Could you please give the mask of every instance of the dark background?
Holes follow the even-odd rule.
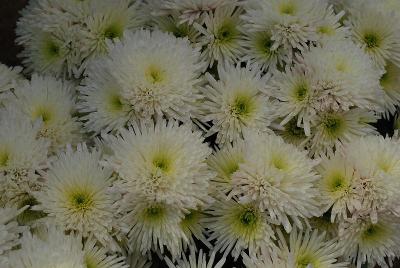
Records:
[[[17,55],[21,50],[21,47],[17,46],[14,42],[15,38],[15,32],[16,22],[19,16],[19,11],[27,4],[28,0],[0,0],[0,62],[9,66],[16,66],[21,65],[21,62]],[[381,120],[377,123],[377,127],[381,134],[386,135],[392,135],[393,131],[393,117],[389,120]],[[160,268],[167,266],[159,260],[157,256],[153,256],[153,268]],[[228,260],[224,266],[228,268],[234,266],[238,268],[242,267],[239,263],[235,263],[231,260]],[[400,268],[400,262],[396,262],[393,268]]]

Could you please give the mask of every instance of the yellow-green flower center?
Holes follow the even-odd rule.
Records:
[[[256,41],[256,46],[259,51],[268,56],[272,54],[271,47],[273,46],[274,42],[271,38],[271,35],[268,33],[266,33],[262,32],[264,33],[259,33],[259,36],[257,36]]]
[[[279,9],[279,10],[281,14],[290,15],[294,15],[296,11],[296,7],[293,2],[289,2],[285,3],[282,3]]]
[[[105,38],[110,39],[121,38],[123,35],[123,28],[120,24],[116,23],[112,24],[109,25],[109,26],[105,28],[104,33],[103,33]]]
[[[117,112],[122,110],[123,108],[123,104],[120,96],[116,94],[113,94],[109,96],[108,101],[108,106],[110,111],[113,111]]]
[[[145,72],[145,75],[147,79],[147,81],[153,84],[156,84],[162,82],[165,78],[165,71],[163,70],[159,67],[155,65],[150,65]]]
[[[53,113],[51,108],[49,107],[43,106],[39,106],[33,111],[32,116],[34,119],[41,118],[44,123],[47,124],[51,121],[53,117]]]
[[[253,111],[255,107],[251,97],[250,96],[242,95],[238,95],[233,101],[232,105],[231,106],[231,114],[236,117],[242,119],[244,119],[249,116]]]
[[[6,150],[0,150],[0,167],[4,167],[7,166],[10,156],[9,152]]]
[[[334,138],[336,138],[340,136],[344,130],[345,124],[344,120],[339,115],[331,114],[327,114],[323,120],[322,124],[325,131],[328,135]]]
[[[366,45],[366,46],[368,49],[372,49],[376,48],[380,46],[381,39],[380,38],[377,34],[373,33],[368,33],[364,35],[363,40]]]
[[[299,101],[303,101],[308,95],[309,90],[307,85],[305,83],[301,83],[295,87],[294,94],[295,92],[295,98]]]
[[[221,43],[226,43],[232,41],[238,35],[238,31],[236,28],[235,23],[231,20],[227,20],[220,26],[215,35],[216,36],[216,40]]]
[[[94,201],[93,198],[92,194],[91,194],[87,191],[78,191],[73,193],[72,192],[70,199],[71,205],[74,210],[81,211],[86,211],[90,209],[91,209],[92,206]]]
[[[309,265],[311,264],[311,267],[315,268],[319,268],[318,261],[310,254],[305,253],[298,256],[296,261],[297,267],[298,268],[305,268]]]

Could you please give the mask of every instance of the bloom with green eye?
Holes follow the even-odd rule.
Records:
[[[244,54],[244,49],[242,45],[243,37],[242,30],[243,22],[240,17],[243,11],[243,9],[236,7],[235,4],[218,7],[214,12],[210,12],[204,17],[205,25],[196,24],[194,25],[199,32],[203,34],[199,39],[199,42],[204,48],[202,55],[207,62],[211,68],[215,62],[222,63],[233,63]]]
[[[268,127],[272,119],[273,115],[270,105],[269,98],[261,92],[264,89],[267,76],[263,76],[258,69],[254,66],[249,65],[244,68],[237,66],[229,65],[224,67],[220,67],[218,71],[219,77],[218,81],[209,74],[205,74],[209,84],[205,86],[203,91],[204,101],[198,104],[199,112],[199,119],[204,122],[212,121],[215,124],[208,130],[207,137],[217,133],[217,144],[237,143],[243,136],[243,132],[250,129],[254,129],[260,131],[269,131]]]
[[[230,253],[236,259],[244,250],[248,250],[250,254],[263,253],[271,253],[275,248],[273,241],[275,238],[274,233],[271,227],[267,222],[266,217],[263,211],[253,204],[242,205],[233,200],[226,200],[226,196],[219,196],[216,201],[207,212],[210,216],[204,219],[204,223],[211,232],[209,241],[216,239],[215,251],[223,252],[225,257]]]

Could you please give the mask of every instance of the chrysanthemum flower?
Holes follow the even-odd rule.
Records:
[[[3,99],[7,97],[7,92],[8,94],[11,90],[16,88],[24,80],[22,75],[19,73],[23,70],[22,69],[21,67],[9,67],[5,65],[0,63],[0,105],[3,101]]]
[[[276,257],[272,257],[268,255],[264,255],[254,256],[251,257],[244,253],[242,255],[243,263],[246,268],[264,268],[268,267],[281,268],[291,268],[296,267],[294,264],[294,260],[293,256],[289,257],[285,260],[280,259]]]
[[[209,84],[203,88],[203,95],[205,99],[199,104],[199,117],[204,122],[212,121],[213,125],[207,132],[208,137],[218,132],[216,142],[219,144],[224,144],[232,142],[236,142],[243,137],[244,130],[269,131],[268,127],[273,117],[273,113],[269,104],[268,97],[261,92],[265,87],[267,76],[262,76],[262,73],[253,66],[248,65],[244,68],[236,66],[229,65],[218,69],[219,78],[218,82],[211,74],[205,74]]]
[[[328,155],[332,155],[334,151],[342,147],[343,143],[348,142],[355,138],[361,137],[377,133],[375,128],[369,124],[377,122],[377,116],[370,112],[358,108],[343,112],[329,112],[321,113],[315,120],[315,126],[312,130],[312,134],[309,141],[309,149],[310,155],[320,155],[324,154]]]
[[[225,262],[225,258],[223,258],[216,263],[214,265],[215,259],[215,253],[212,253],[208,261],[207,260],[206,253],[205,255],[201,249],[198,254],[198,256],[193,250],[190,254],[188,260],[185,256],[184,258],[177,261],[177,264],[174,264],[170,259],[166,258],[165,260],[169,268],[222,268]]]
[[[385,72],[380,79],[380,83],[383,90],[384,91],[383,104],[385,111],[385,115],[394,114],[397,108],[400,104],[400,89],[399,85],[400,81],[400,68],[391,62],[387,61],[385,68]]]
[[[104,66],[122,90],[122,97],[129,102],[139,118],[147,120],[163,116],[184,121],[188,121],[194,105],[199,97],[197,87],[201,81],[200,76],[204,65],[200,60],[199,50],[193,48],[187,39],[176,38],[171,34],[163,33],[157,30],[152,32],[144,30],[140,30],[133,33],[125,33],[123,41],[116,41],[111,45],[109,56],[98,63]]]
[[[25,232],[21,240],[21,248],[11,252],[9,260],[9,268],[85,268],[87,267],[84,262],[84,254],[81,241],[75,235],[65,235],[62,231],[51,226],[42,239],[28,232]]]
[[[325,237],[325,233],[319,234],[317,230],[312,231],[310,230],[305,230],[304,233],[295,228],[290,232],[290,237],[287,243],[283,234],[278,230],[279,240],[278,244],[280,249],[279,256],[281,259],[286,260],[293,258],[294,262],[294,267],[322,267],[343,268],[348,267],[348,263],[338,261],[338,259],[343,253],[342,248],[338,246],[337,240],[327,240]]]
[[[183,215],[180,211],[181,207],[170,205],[164,202],[160,202],[148,201],[141,197],[131,194],[127,194],[119,203],[119,211],[125,214],[121,220],[126,228],[129,241],[128,247],[130,251],[139,252],[144,255],[152,250],[164,254],[166,248],[174,259],[181,255],[182,244],[190,243],[180,225]]]
[[[314,0],[311,1],[307,0],[296,1],[290,0],[284,0],[260,1],[253,1],[254,5],[249,5],[243,18],[246,23],[246,29],[251,32],[264,31],[268,31],[271,36],[272,44],[271,49],[274,50],[280,47],[284,49],[290,64],[292,57],[293,49],[302,50],[308,47],[310,42],[315,42],[318,40],[317,29],[318,22],[323,21],[328,5],[322,1]]]
[[[23,206],[22,202],[33,195],[31,194],[40,188],[39,181],[39,176],[36,174],[47,167],[47,161],[49,142],[42,138],[37,138],[37,134],[39,129],[37,125],[34,125],[26,119],[18,115],[18,111],[11,110],[0,110],[0,203],[2,207],[7,204],[19,207]]]
[[[49,170],[44,174],[45,178],[42,190],[35,195],[40,204],[36,206],[36,210],[43,210],[59,226],[64,230],[75,231],[81,234],[85,237],[92,235],[103,245],[114,250],[118,248],[110,233],[115,225],[114,218],[114,213],[112,205],[114,201],[112,194],[108,192],[108,188],[111,184],[111,177],[112,171],[99,166],[99,161],[101,157],[101,153],[95,150],[89,151],[85,144],[79,144],[75,152],[69,145],[65,152],[59,153],[57,160],[52,163]]]
[[[117,82],[108,72],[107,68],[100,63],[92,62],[86,70],[86,77],[81,83],[82,86],[79,89],[81,95],[79,96],[80,100],[77,105],[80,112],[84,114],[80,119],[84,122],[84,126],[88,131],[92,131],[96,133],[103,131],[109,132],[125,126],[129,121],[135,117],[134,108],[129,104],[128,100],[122,97],[122,89]]]
[[[302,151],[293,145],[286,144],[279,136],[253,133],[249,133],[245,138],[244,147],[244,163],[240,165],[239,170],[233,174],[232,179],[233,189],[230,195],[234,195],[238,197],[240,203],[247,204],[255,202],[260,209],[265,210],[271,221],[277,224],[282,224],[286,231],[290,232],[293,224],[297,226],[302,227],[301,219],[306,219],[315,216],[320,216],[319,204],[316,198],[318,194],[315,183],[319,177],[313,170],[316,162],[308,158],[306,151]]]
[[[400,211],[399,207],[400,201],[400,186],[397,178],[400,176],[400,156],[397,154],[400,149],[400,144],[398,140],[394,139],[386,138],[379,136],[369,136],[363,138],[355,139],[344,147],[342,154],[344,154],[347,162],[353,166],[353,171],[359,174],[354,179],[355,192],[359,195],[359,206],[356,214],[369,215],[373,224],[378,220],[377,215],[380,212],[390,212],[400,216]]]
[[[215,191],[224,193],[228,193],[232,187],[232,175],[239,169],[239,165],[244,162],[243,144],[239,143],[233,146],[230,144],[225,145],[222,149],[216,152],[207,159],[207,163],[211,169],[217,173],[217,176],[211,180],[211,191]]]
[[[33,75],[30,82],[25,84],[14,91],[15,98],[11,99],[9,105],[14,106],[24,114],[28,118],[32,120],[32,122],[41,121],[41,126],[38,132],[38,136],[47,138],[51,140],[51,151],[55,152],[67,144],[76,144],[81,140],[80,130],[80,126],[73,114],[75,112],[74,89],[71,84],[56,79],[50,76],[43,76]]]
[[[352,165],[348,163],[346,158],[338,153],[329,159],[325,157],[318,168],[318,170],[321,175],[321,179],[318,184],[321,195],[321,202],[324,206],[323,210],[326,211],[332,207],[330,219],[332,223],[336,220],[346,219],[348,217],[348,213],[352,212],[361,206],[360,205],[357,194],[354,188],[354,184],[353,179],[356,175]]]
[[[242,45],[245,50],[241,59],[243,61],[249,62],[255,65],[260,67],[264,71],[275,71],[279,66],[283,66],[283,63],[288,61],[286,58],[286,53],[282,47],[279,47],[275,49],[272,49],[274,42],[271,38],[273,37],[269,31],[261,31],[253,32],[247,31],[243,38]]]
[[[384,67],[386,60],[389,60],[400,67],[400,28],[398,23],[398,17],[394,11],[384,8],[383,3],[384,1],[354,1],[350,9],[350,14],[347,23],[351,30],[353,40],[360,45],[371,58],[378,67]]]
[[[20,244],[20,234],[25,231],[25,227],[19,226],[15,219],[18,215],[26,209],[26,207],[19,210],[12,208],[0,208],[0,263],[1,267],[7,267],[8,259],[8,252]]]
[[[393,263],[393,259],[397,256],[400,248],[400,228],[399,219],[390,215],[380,214],[378,222],[372,223],[369,217],[362,217],[355,219],[342,222],[339,227],[339,246],[343,248],[343,252],[346,257],[359,268],[366,263],[371,266],[378,265],[381,267],[392,267]]]
[[[214,12],[208,12],[204,20],[204,25],[198,24],[199,23],[194,24],[197,30],[203,34],[199,39],[199,43],[203,48],[202,56],[207,62],[210,67],[214,66],[214,62],[218,62],[220,64],[230,64],[236,61],[245,53],[242,45],[243,35],[243,22],[240,16],[243,12],[243,8],[237,7],[234,3],[232,4],[217,8]]]
[[[119,257],[116,255],[110,255],[106,249],[102,247],[96,246],[97,240],[90,237],[85,243],[83,248],[84,254],[84,262],[87,268],[129,268],[125,261],[125,257]],[[138,267],[141,268],[143,267]]]
[[[117,38],[121,39],[125,31],[129,30],[133,30],[143,25],[143,16],[139,13],[140,1],[122,0],[116,0],[112,1],[89,1],[89,2],[85,11],[88,15],[83,22],[86,27],[88,38],[87,46],[89,51],[94,54],[90,55],[93,56],[106,53],[108,49],[107,44],[107,40],[112,40]]]
[[[250,203],[243,205],[238,203],[234,200],[226,200],[226,196],[219,196],[216,201],[207,211],[210,216],[204,219],[204,224],[210,232],[209,241],[215,240],[213,251],[224,253],[224,257],[230,253],[236,260],[243,251],[248,251],[251,256],[258,254],[273,254],[275,249],[273,240],[275,239],[274,232],[267,221],[264,211],[259,208],[257,204]]]

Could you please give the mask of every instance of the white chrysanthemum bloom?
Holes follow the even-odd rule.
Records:
[[[205,214],[202,210],[198,209],[196,210],[192,209],[188,211],[190,212],[184,214],[184,218],[181,220],[180,225],[181,228],[188,240],[182,240],[182,248],[181,252],[185,252],[189,248],[197,248],[195,239],[201,242],[209,248],[212,248],[212,246],[207,240],[206,236],[207,232],[206,232],[204,224],[202,224],[204,217],[205,219]]]
[[[216,61],[219,64],[230,64],[237,61],[244,53],[244,49],[242,44],[243,38],[243,22],[240,16],[243,12],[243,8],[237,7],[234,3],[232,4],[217,8],[214,12],[208,12],[204,20],[204,25],[196,23],[194,25],[197,30],[203,34],[199,39],[199,45],[203,47],[202,58],[208,63],[209,67],[213,66]]]
[[[104,246],[113,250],[118,249],[118,247],[110,234],[115,223],[114,221],[113,196],[108,190],[111,185],[111,178],[112,170],[100,167],[99,163],[101,156],[101,152],[94,150],[90,151],[85,144],[79,144],[75,152],[69,145],[65,152],[58,153],[58,158],[52,163],[48,171],[44,174],[45,180],[41,191],[37,192],[35,196],[40,204],[35,208],[48,213],[48,217],[52,218],[56,224],[65,230],[78,232],[85,237],[92,235]]]
[[[218,71],[219,78],[218,82],[211,74],[207,73],[206,77],[209,83],[203,89],[204,100],[198,104],[199,108],[199,119],[204,122],[212,121],[213,125],[207,132],[207,137],[217,133],[216,143],[221,144],[236,142],[243,137],[243,132],[247,130],[265,131],[269,131],[268,127],[273,117],[273,113],[269,104],[269,99],[260,91],[264,90],[268,76],[262,76],[262,74],[255,66],[247,65],[244,69],[239,66],[228,65],[224,67],[220,67]]]
[[[371,112],[356,108],[343,112],[333,112],[333,111],[321,113],[315,120],[315,125],[311,132],[312,132],[309,142],[309,149],[310,155],[332,155],[334,151],[342,147],[343,143],[351,141],[352,139],[377,133],[375,128],[369,124],[377,122],[377,116]]]
[[[107,68],[101,62],[92,62],[86,70],[86,77],[81,83],[79,101],[77,105],[78,109],[83,115],[80,119],[84,121],[84,127],[89,131],[97,133],[104,131],[109,132],[124,127],[134,116],[133,108],[126,99],[122,98],[122,88],[117,82],[115,78],[110,75]]]
[[[397,108],[400,104],[400,68],[391,62],[387,61],[385,68],[385,72],[382,76],[380,80],[380,84],[384,92],[383,102],[383,106],[385,110],[385,116],[392,115],[394,114]]]
[[[140,254],[142,253],[137,252],[133,252],[128,256],[127,261],[129,264],[130,265],[129,268],[151,268],[152,263],[148,261],[145,257]]]
[[[114,154],[108,159],[108,163],[119,175],[124,189],[132,195],[143,197],[143,199],[175,205],[184,211],[188,209],[195,209],[209,201],[208,188],[209,181],[215,175],[207,166],[206,159],[211,153],[211,149],[204,143],[200,132],[193,132],[188,124],[179,126],[177,121],[166,122],[162,120],[154,124],[135,124],[128,129],[123,129],[118,137],[108,137],[110,146]]]
[[[309,267],[318,268],[323,267],[340,268],[344,268],[348,267],[348,263],[338,261],[338,259],[343,253],[342,249],[338,244],[336,239],[332,240],[327,240],[325,237],[325,233],[319,234],[317,230],[312,231],[308,229],[304,231],[304,233],[296,228],[294,228],[290,234],[289,240],[287,241],[282,233],[278,230],[279,239],[278,243],[280,248],[279,257],[284,260],[290,260],[292,257],[294,261],[294,267]]]
[[[31,196],[33,192],[40,188],[39,181],[39,176],[36,174],[47,167],[47,161],[49,142],[42,138],[37,138],[38,126],[33,124],[23,117],[19,115],[17,111],[9,109],[0,111],[0,204],[3,206],[7,204],[22,208],[22,202]]]
[[[165,258],[165,260],[169,268],[222,268],[226,260],[225,258],[220,259],[217,263],[214,264],[215,260],[215,253],[212,253],[207,262],[207,254],[203,253],[201,249],[198,254],[198,256],[193,250],[190,254],[188,260],[185,255],[182,259],[178,260],[176,265],[169,258]]]
[[[143,17],[139,12],[139,8],[141,4],[141,1],[124,0],[116,0],[112,1],[89,1],[88,7],[85,11],[88,15],[83,22],[88,29],[84,29],[88,32],[88,43],[89,49],[92,54],[91,57],[97,55],[106,53],[108,49],[106,41],[117,38],[121,39],[125,31],[139,28],[143,23]]]
[[[41,121],[41,126],[38,132],[38,136],[47,138],[51,140],[51,151],[56,152],[67,144],[76,144],[81,140],[80,125],[77,120],[73,115],[75,111],[74,89],[72,85],[67,82],[62,81],[50,76],[41,76],[34,74],[29,82],[18,88],[14,92],[15,98],[11,99],[9,105],[14,106],[24,114],[28,118],[32,120],[32,122]]]
[[[329,159],[325,157],[317,169],[321,175],[321,179],[318,183],[318,187],[320,191],[321,206],[323,204],[323,211],[328,211],[331,207],[331,215],[330,220],[331,222],[340,221],[347,218],[349,213],[351,213],[358,209],[361,205],[356,191],[354,187],[354,178],[356,175],[353,167],[350,162],[349,164],[347,159],[339,153],[337,153]]]
[[[355,219],[342,222],[339,227],[339,245],[342,249],[345,256],[360,268],[363,264],[367,263],[373,267],[376,265],[387,268],[389,267],[393,267],[392,261],[398,254],[400,247],[400,228],[399,219],[390,215],[380,214],[378,222],[372,223],[369,217],[362,217]]]
[[[229,144],[225,145],[222,149],[216,152],[207,159],[207,163],[211,170],[215,171],[217,174],[210,182],[211,187],[210,191],[214,191],[227,194],[231,190],[232,186],[232,175],[239,169],[239,165],[244,162],[244,158],[243,145],[240,143],[233,145]]]
[[[123,41],[115,41],[110,48],[109,56],[100,63],[105,65],[109,73],[115,78],[117,83],[122,89],[122,97],[128,101],[139,118],[148,120],[159,116],[187,121],[198,98],[198,87],[201,82],[200,75],[204,65],[200,60],[199,49],[194,49],[187,39],[176,38],[171,34],[163,33],[157,30],[152,32],[145,30],[140,30],[133,33],[125,33]]]
[[[316,0],[280,0],[264,1],[258,0],[246,10],[246,14],[242,17],[246,23],[246,27],[248,31],[266,31],[270,32],[273,43],[271,49],[274,50],[281,47],[285,50],[290,64],[292,57],[293,49],[303,50],[308,47],[310,42],[315,42],[319,39],[316,30],[317,22],[324,19],[325,10],[329,6],[322,1]]]
[[[139,196],[132,194],[126,194],[123,199],[119,202],[119,211],[125,214],[121,220],[124,224],[124,230],[126,230],[129,241],[128,247],[130,251],[136,252],[139,251],[143,255],[147,253],[151,250],[156,251],[162,254],[167,249],[174,259],[179,257],[182,249],[182,244],[190,243],[180,225],[181,221],[184,216],[181,212],[181,207],[170,205],[164,202],[157,202],[149,201]]]
[[[318,192],[315,184],[319,177],[313,169],[317,162],[308,158],[306,151],[302,151],[293,145],[287,144],[279,136],[253,133],[248,133],[245,138],[244,147],[244,163],[239,165],[239,170],[233,174],[232,179],[233,190],[230,194],[238,197],[240,203],[245,204],[256,202],[259,207],[267,213],[269,219],[276,224],[282,224],[287,232],[290,232],[293,224],[302,228],[301,219],[306,219],[315,216],[321,215],[317,198]]]
[[[203,17],[206,12],[214,10],[219,7],[235,3],[238,0],[179,0],[164,0],[166,1],[156,2],[158,4],[157,8],[161,10],[154,12],[156,13],[164,13],[168,14],[172,13],[177,12],[179,13],[180,23],[184,23],[187,22],[191,24],[195,21],[203,22]]]
[[[0,104],[4,102],[4,97],[5,99],[10,91],[10,90],[15,89],[18,85],[22,83],[24,79],[23,76],[19,73],[22,71],[22,67],[9,67],[5,65],[0,63]]]
[[[9,268],[85,268],[87,267],[84,262],[84,253],[82,249],[82,244],[79,238],[73,235],[66,235],[61,231],[53,227],[50,227],[44,238],[40,238],[28,232],[24,234],[21,240],[21,249],[17,250],[11,252],[9,260]]]
[[[84,261],[87,268],[129,268],[125,261],[125,257],[119,257],[116,255],[109,255],[107,250],[104,248],[96,245],[97,239],[89,238],[85,243],[83,248],[84,254]]]
[[[207,211],[208,217],[204,219],[204,224],[210,232],[209,241],[215,241],[213,251],[224,253],[224,258],[230,253],[236,260],[243,251],[248,251],[251,256],[258,254],[274,254],[275,246],[273,241],[275,238],[273,230],[267,221],[264,211],[259,208],[257,204],[247,204],[243,205],[238,203],[234,200],[226,200],[226,196],[220,196]]]
[[[0,208],[0,263],[1,267],[7,267],[8,259],[8,252],[20,244],[20,234],[25,231],[26,228],[22,226],[19,226],[15,219],[21,213],[27,208],[25,207],[19,210],[12,208]]]
[[[383,68],[386,60],[390,60],[396,65],[400,67],[400,28],[398,24],[398,17],[396,13],[391,10],[384,8],[383,1],[368,1],[354,1],[350,10],[350,14],[346,22],[351,30],[353,40],[360,45],[371,58],[376,65]]]
[[[64,7],[78,5],[79,1],[63,1],[71,4],[62,5],[60,1],[37,0],[37,1],[30,1],[30,3],[22,12],[22,16],[18,22],[16,31],[17,35],[16,42],[24,47],[21,54],[23,64],[27,67],[27,71],[50,74],[60,77],[70,77],[81,62],[81,59],[89,53],[85,48],[84,44],[86,39],[83,35],[81,26],[78,22],[82,16],[78,13],[69,13]]]
[[[275,48],[277,49],[272,49],[274,42],[272,39],[272,34],[268,31],[258,31],[254,32],[246,31],[246,32],[243,38],[242,45],[245,51],[243,57],[240,59],[245,62],[249,62],[259,67],[261,70],[274,72],[279,66],[283,66],[284,62],[289,62],[286,58],[286,54],[285,50],[281,47]]]
[[[387,138],[380,136],[368,136],[359,139],[355,139],[345,146],[342,153],[346,156],[346,160],[353,165],[353,170],[358,173],[354,183],[355,191],[359,196],[359,207],[357,213],[370,215],[373,224],[378,220],[377,213],[390,211],[400,217],[400,211],[399,207],[400,201],[400,181],[397,179],[400,175],[400,157],[398,153],[400,149],[400,144],[398,140]]]

